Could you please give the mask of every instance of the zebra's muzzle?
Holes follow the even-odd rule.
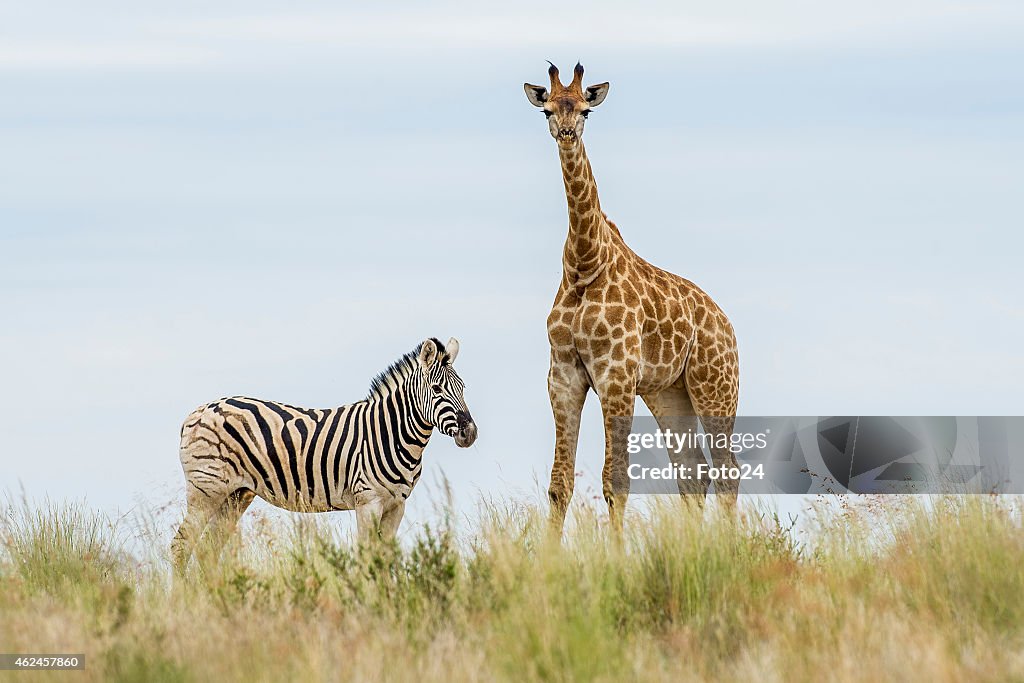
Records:
[[[454,436],[454,440],[457,446],[463,448],[471,446],[476,440],[478,433],[477,427],[468,412],[458,414],[458,430]]]

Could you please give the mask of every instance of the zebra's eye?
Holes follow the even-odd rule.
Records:
[[[431,387],[432,392],[435,394],[441,394],[442,390],[442,387],[438,384],[433,384]]]

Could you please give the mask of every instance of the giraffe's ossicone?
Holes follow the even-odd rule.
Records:
[[[700,419],[706,432],[731,434],[738,402],[739,366],[734,328],[720,307],[696,284],[648,263],[625,244],[618,229],[601,210],[596,184],[581,137],[590,111],[606,99],[609,83],[582,87],[583,67],[577,63],[571,84],[563,86],[553,64],[549,70],[550,88],[524,83],[527,99],[542,111],[557,145],[568,207],[569,227],[563,254],[563,274],[547,323],[551,351],[548,387],[556,428],[556,444],[549,491],[552,524],[560,532],[574,485],[576,452],[581,413],[587,393],[593,388],[601,402],[606,437],[603,489],[614,529],[620,528],[629,488],[627,444],[636,395],[644,400],[662,428],[677,432],[694,431]],[[679,491],[702,503],[710,482],[679,480]],[[676,464],[692,466],[705,459],[700,450],[669,453]],[[735,501],[737,482],[716,482],[716,491]],[[733,455],[727,450],[711,450],[714,464],[733,464]]]

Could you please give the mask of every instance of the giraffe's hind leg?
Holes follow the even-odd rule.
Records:
[[[686,389],[684,381],[680,378],[676,383],[656,394],[643,394],[642,398],[656,419],[659,427],[663,431],[671,430],[674,434],[696,434],[698,421],[693,404]],[[678,450],[674,447],[668,449],[670,461],[677,466],[689,468],[685,472],[693,474],[693,479],[677,479],[677,487],[680,494],[688,503],[693,503],[698,507],[702,507],[708,487],[707,482],[696,479],[697,464],[707,462],[701,449],[690,442]]]
[[[728,446],[731,442],[738,402],[738,364],[735,346],[728,347],[717,355],[707,355],[688,366],[685,371],[686,385],[696,412],[700,417],[705,433],[713,435],[715,444],[710,450],[713,464],[716,468],[736,468],[735,455]],[[715,481],[715,491],[727,505],[735,505],[739,489],[739,479],[720,478]]]

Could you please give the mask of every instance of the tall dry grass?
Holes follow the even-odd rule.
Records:
[[[424,529],[400,547],[357,549],[317,516],[302,517],[286,528],[250,528],[215,561],[192,569],[187,581],[171,588],[163,545],[138,549],[140,532],[79,506],[10,504],[0,525],[0,652],[85,652],[85,672],[32,673],[33,680],[134,681],[458,681],[684,680],[991,681],[1024,680],[1024,541],[1018,500],[972,497],[920,501],[894,497],[820,517],[811,543],[798,543],[790,529],[770,515],[749,513],[737,518],[709,512],[703,519],[674,500],[662,501],[630,519],[622,546],[608,541],[599,514],[582,506],[562,545],[548,541],[541,512],[527,505],[488,506],[475,530],[458,536],[446,527]],[[28,674],[0,673],[15,681]]]

